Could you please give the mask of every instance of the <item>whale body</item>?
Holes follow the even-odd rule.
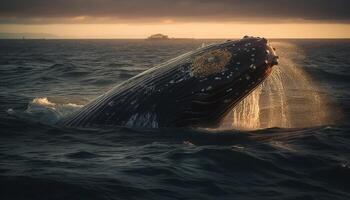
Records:
[[[71,115],[61,120],[59,124],[66,126],[73,127],[118,126],[155,128],[162,127],[214,127],[219,125],[224,116],[252,91],[270,74],[273,66],[278,64],[276,53],[265,38],[251,37],[246,36],[241,40],[231,40],[203,47],[182,55],[152,68],[116,86],[109,91],[95,99]]]

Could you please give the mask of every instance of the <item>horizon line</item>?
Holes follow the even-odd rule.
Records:
[[[110,37],[112,38],[107,38],[95,37],[97,38],[89,37],[80,37],[82,38],[75,37],[71,37],[63,38],[65,37],[49,38],[44,38],[46,37],[38,38],[32,38],[28,37],[28,38],[24,36],[23,38],[7,38],[5,37],[1,38],[0,36],[0,40],[140,40],[157,41],[161,41],[182,40],[235,40],[240,39],[243,37],[223,38],[171,38],[162,40],[162,39],[156,40],[158,39],[152,40],[150,40],[146,38],[118,38]],[[273,39],[340,39],[338,40],[345,39],[350,39],[350,37],[300,37],[276,37],[270,38],[266,37],[262,37],[262,38]]]

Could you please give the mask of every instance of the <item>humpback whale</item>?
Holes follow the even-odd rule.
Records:
[[[213,127],[218,126],[225,115],[260,84],[271,72],[273,66],[278,64],[278,57],[266,38],[244,36],[241,40],[228,40],[224,42],[209,45],[187,53],[156,66],[116,86],[109,91],[93,100],[82,108],[59,122],[61,125],[73,127],[118,126],[155,128],[164,127]]]

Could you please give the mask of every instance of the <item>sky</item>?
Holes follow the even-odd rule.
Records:
[[[161,33],[178,38],[237,38],[247,35],[275,38],[350,38],[350,0],[345,0],[0,0],[0,37],[19,37],[23,36],[57,38],[144,38],[155,33]]]

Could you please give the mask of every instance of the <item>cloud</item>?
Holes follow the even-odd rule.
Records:
[[[266,22],[271,21],[321,21],[348,22],[350,18],[350,1],[348,0],[245,0],[50,0],[2,0],[0,3],[0,23],[22,23],[26,24],[45,23],[106,23],[136,21],[163,21],[170,22],[191,20],[196,21],[262,21]]]

